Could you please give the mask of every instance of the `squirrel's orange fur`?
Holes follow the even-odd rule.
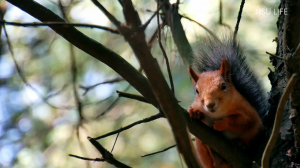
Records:
[[[195,86],[197,94],[193,103],[189,108],[189,113],[191,118],[200,120],[215,130],[220,131],[229,139],[234,139],[245,145],[249,145],[250,141],[256,137],[262,128],[262,122],[257,112],[250,104],[235,88],[231,81],[230,66],[226,59],[223,59],[222,61],[220,70],[204,72],[200,74],[196,73],[189,66],[189,73]],[[221,156],[216,156],[209,148],[198,139],[196,139],[197,152],[198,152],[201,162],[205,168],[225,168],[230,166],[225,160],[219,161]]]

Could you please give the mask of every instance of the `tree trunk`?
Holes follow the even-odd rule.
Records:
[[[300,65],[298,53],[295,52],[299,42],[300,26],[299,25],[300,20],[299,13],[300,1],[296,1],[282,0],[278,9],[279,12],[284,11],[279,16],[277,24],[278,31],[276,56],[283,58],[283,59],[272,57],[271,61],[275,69],[275,72],[270,71],[269,77],[272,87],[269,100],[271,106],[264,123],[269,133],[270,133],[273,124],[277,106],[280,98],[287,83],[287,82],[293,73],[299,73],[300,68],[296,66]],[[300,167],[299,148],[299,115],[297,115],[300,109],[299,102],[299,88],[300,82],[298,81],[295,86],[290,98],[285,108],[280,132],[281,134],[273,151],[271,158],[270,167],[275,168],[281,168],[285,167],[296,168]]]

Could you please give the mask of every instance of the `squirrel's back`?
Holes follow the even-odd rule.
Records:
[[[256,110],[262,119],[268,107],[266,96],[266,92],[263,87],[261,82],[256,75],[250,68],[246,62],[246,59],[238,43],[234,40],[232,35],[225,34],[220,40],[213,37],[208,37],[202,40],[202,42],[198,45],[194,51],[193,69],[194,69],[200,73],[208,71],[212,71],[219,70],[223,59],[225,58],[229,63],[231,68],[232,82],[236,89]]]

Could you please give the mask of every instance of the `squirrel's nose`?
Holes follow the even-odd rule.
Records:
[[[215,105],[215,103],[214,102],[210,102],[210,103],[206,105],[207,108],[212,109]]]

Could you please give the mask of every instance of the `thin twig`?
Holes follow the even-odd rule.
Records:
[[[91,86],[82,86],[82,85],[79,87],[85,90],[83,94],[84,95],[86,95],[88,91],[89,91],[97,86],[104,84],[110,84],[122,81],[124,81],[124,79],[119,77],[114,79],[109,80],[99,83],[96,84]]]
[[[83,118],[82,111],[83,113],[83,108],[81,100],[80,100],[77,88],[77,71],[76,60],[75,56],[74,49],[73,45],[70,42],[69,45],[71,54],[70,52],[70,58],[71,66],[70,68],[72,79],[73,93],[74,95],[77,108],[80,118],[81,121]]]
[[[105,98],[106,99],[99,100],[95,102],[91,102],[85,103],[81,106],[86,106],[98,104],[102,103],[109,99],[114,95],[112,93],[111,95]]]
[[[279,105],[278,105],[276,114],[273,128],[272,133],[267,144],[263,154],[262,161],[262,168],[269,168],[269,160],[273,149],[278,137],[280,129],[284,108],[289,97],[294,87],[294,85],[299,78],[300,77],[296,74],[293,74],[288,83],[279,102]]]
[[[177,0],[176,3],[177,9],[180,3],[180,0]]]
[[[67,21],[68,21],[66,14],[64,10],[65,7],[62,5],[61,0],[59,0],[58,3],[58,5],[62,14],[63,18]],[[70,5],[69,3],[68,6]],[[71,3],[71,2],[70,1],[70,3]]]
[[[159,11],[163,6],[167,1],[168,3],[168,0],[166,0],[160,5],[159,6],[159,1],[157,1],[158,7],[157,5],[157,9],[153,14],[148,20],[147,22],[140,27],[143,32],[147,27],[153,18],[158,14],[159,14]]]
[[[145,157],[153,155],[164,152],[168,150],[177,146],[176,144],[174,145],[172,145],[162,150],[148,154],[147,154],[140,157]],[[192,138],[192,141],[195,141],[195,138]]]
[[[140,157],[145,157],[153,155],[164,152],[168,150],[177,146],[178,145],[173,145],[171,146],[166,148],[162,150],[148,154],[142,156]]]
[[[148,42],[149,49],[150,48],[151,48],[153,44],[157,38],[158,34],[158,30],[159,28],[160,27],[160,29],[163,29],[166,24],[164,23],[162,23],[162,25],[161,23],[159,27],[158,27],[157,28],[153,34],[152,35]]]
[[[222,21],[223,17],[223,9],[222,0],[219,0],[219,13],[220,11],[219,16],[219,24],[223,25],[222,24],[223,20]]]
[[[71,157],[78,158],[78,159],[90,161],[103,162],[106,160],[98,158],[93,159],[91,158],[87,158],[75,155],[71,154],[68,155]]]
[[[95,117],[97,119],[104,115],[104,114],[112,109],[117,103],[120,99],[120,97],[116,98],[118,99],[114,99],[116,100],[114,101],[103,111],[98,115]],[[128,85],[124,90],[125,91],[127,91],[131,86],[132,85]]]
[[[253,165],[254,164],[256,168],[260,168],[260,167],[256,161],[253,161]]]
[[[177,151],[179,159],[180,159],[180,162],[181,168],[185,168],[183,166],[183,164],[182,158],[179,152]],[[201,166],[200,168],[202,168]]]
[[[82,114],[83,112],[83,108],[81,100],[80,100],[77,88],[77,72],[76,59],[74,49],[74,45],[73,47],[72,43],[69,43],[70,59],[70,69],[72,81],[72,85],[73,93],[75,98],[75,102],[77,107],[77,109],[79,116],[79,122],[80,122],[84,119]],[[64,8],[61,2],[61,0],[58,1],[60,9],[64,19],[68,22],[69,22],[69,19],[68,19],[66,14],[64,10]],[[78,126],[77,131],[79,131],[79,127]],[[78,135],[79,137],[79,132]]]
[[[79,143],[79,146],[81,151],[83,155],[87,155],[87,152],[83,145],[83,143],[80,138],[80,133],[79,129],[81,125],[84,120],[80,120],[79,123],[78,125],[77,123],[76,130],[76,137]],[[89,167],[89,163],[88,162],[86,166]]]
[[[115,91],[117,92],[119,97],[123,97],[136,100],[146,103],[149,103],[143,96],[132,94],[119,91]]]
[[[223,7],[222,3],[223,5],[222,0],[220,0],[219,3],[219,12],[220,10],[219,19],[219,24],[227,27],[231,30],[231,27],[228,25],[223,23]]]
[[[15,58],[11,43],[10,42],[8,33],[7,33],[5,25],[3,25],[3,29],[7,40],[8,47],[14,62],[17,72],[23,83],[34,91],[43,101],[45,103],[51,107],[57,109],[69,109],[74,107],[58,107],[51,104],[46,100],[49,98],[46,98],[35,88],[30,84],[29,84],[20,67]]]
[[[293,55],[293,56],[298,55],[300,55],[300,43],[299,43]]]
[[[66,85],[62,85],[64,86],[59,90],[55,92],[48,95],[46,95],[48,96],[44,98],[47,100],[50,99],[50,98],[55,96],[59,94],[65,90],[68,86],[69,85],[64,84]]]
[[[238,32],[240,20],[241,20],[243,8],[245,3],[245,0],[242,0],[241,3],[238,15],[237,22],[235,28],[234,35],[233,39],[236,40],[236,36]]]
[[[285,59],[281,57],[279,57],[277,56],[268,52],[265,53],[269,55],[272,57],[274,57],[280,59]]]
[[[114,148],[120,133],[118,133],[115,140],[114,144],[111,150],[111,154],[113,152]]]
[[[78,23],[73,23],[55,22],[42,22],[44,23],[36,22],[23,22],[25,23],[10,22],[2,20],[0,20],[0,24],[1,23],[8,25],[14,26],[27,27],[37,27],[44,26],[55,25],[59,25],[65,27],[73,26],[77,27],[88,28],[95,28],[104,30],[110,32],[114,34],[120,34],[118,30],[116,29],[111,28],[103,26],[96,25],[92,24]]]
[[[84,147],[80,139],[80,132],[79,130],[83,120],[84,120],[84,118],[82,114],[83,112],[83,105],[79,97],[79,94],[77,88],[77,70],[76,59],[74,49],[74,45],[73,47],[72,43],[69,43],[70,59],[70,70],[72,82],[72,88],[75,99],[75,102],[76,104],[79,117],[79,121],[76,127],[76,136],[79,143],[79,146],[81,151],[83,155],[87,155],[86,149]],[[61,0],[58,1],[63,18],[68,22],[69,22],[69,20],[62,4]],[[86,162],[86,167],[89,167],[89,162]],[[72,2],[72,0],[69,5],[67,6],[70,6]]]
[[[95,139],[88,137],[88,139],[99,152],[101,153],[104,160],[105,161],[119,168],[130,168],[129,166],[125,165],[126,164],[120,162],[114,158],[112,154],[108,151],[98,142]]]
[[[122,0],[118,0],[118,2],[119,2],[122,7],[123,5]]]
[[[193,19],[183,15],[181,15],[181,17],[191,21],[197,24],[201,27],[205,29],[209,34],[221,43],[221,42],[217,36],[210,30],[206,27],[200,23]]]
[[[166,61],[167,69],[169,77],[169,81],[171,86],[171,89],[174,95],[175,95],[175,91],[173,81],[172,75],[170,67],[168,58],[166,53],[161,42],[161,32],[160,28],[159,17],[157,17],[158,31],[158,39],[159,45],[162,51],[164,57]],[[157,13],[160,10],[159,5],[159,0],[157,2]],[[162,3],[161,7],[163,5]],[[166,2],[165,0],[164,2]]]
[[[94,4],[96,6],[104,13],[104,16],[105,14],[107,18],[118,27],[122,26],[121,25],[121,23],[111,14],[96,0],[91,0]]]
[[[156,120],[157,119],[162,118],[162,114],[160,113],[157,114],[152,116],[141,120],[135,122],[127,126],[123,127],[119,129],[108,133],[98,137],[97,137],[93,139],[97,140],[113,135],[124,131],[129,129],[134,126],[144,123],[145,123]]]

